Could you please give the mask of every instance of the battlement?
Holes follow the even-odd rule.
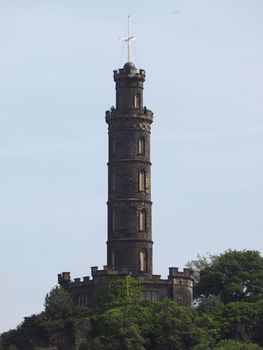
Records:
[[[60,274],[58,274],[58,283],[61,285],[65,286],[69,286],[74,284],[77,285],[86,284],[90,282],[90,278],[89,276],[85,276],[81,279],[82,278],[74,278],[74,279],[72,282],[70,272],[63,272]]]
[[[163,300],[168,297],[174,300],[181,305],[191,305],[192,299],[193,277],[192,270],[186,268],[181,271],[176,267],[170,267],[168,278],[162,280],[161,275],[154,275],[148,276],[144,274],[139,274],[136,278],[138,282],[142,287],[142,298],[145,300],[150,300],[154,301],[159,300]],[[58,275],[58,283],[67,290],[69,291],[72,296],[75,303],[82,306],[92,307],[94,300],[95,291],[110,282],[113,278],[117,277],[121,278],[130,275],[132,276],[132,272],[125,268],[116,271],[112,265],[104,265],[102,270],[97,266],[91,266],[91,272],[92,278],[86,276],[82,278],[75,278],[71,280],[70,272],[63,272]]]
[[[93,279],[100,276],[104,276],[115,275],[122,276],[131,275],[131,272],[127,269],[129,268],[124,268],[117,270],[116,271],[112,265],[104,265],[102,270],[100,270],[99,271],[98,266],[95,266],[91,267],[91,274],[93,278]]]
[[[139,75],[146,76],[145,70],[141,69],[134,68],[134,69],[129,70],[128,73],[131,75]],[[122,74],[126,76],[127,74],[127,71],[123,68],[121,68],[117,70],[112,71],[114,72],[114,77],[118,75],[122,75]]]
[[[91,267],[91,274],[93,278],[97,276],[102,276],[107,275],[118,274],[118,273],[114,268],[113,266],[109,265],[104,265],[102,270],[100,270],[99,271],[98,266],[95,266]]]
[[[106,122],[108,123],[109,118],[118,118],[118,117],[122,119],[127,118],[132,118],[130,117],[136,118],[140,118],[150,120],[154,119],[153,118],[153,112],[150,110],[145,106],[142,108],[130,108],[129,113],[124,114],[126,113],[121,112],[117,109],[115,107],[111,107],[111,109],[106,111],[105,114]]]
[[[121,79],[129,77],[130,78],[136,78],[144,81],[146,75],[145,70],[141,69],[137,69],[133,63],[129,62],[127,62],[122,69],[114,70],[114,79],[115,81]]]
[[[63,284],[70,283],[71,281],[71,279],[70,272],[63,272],[60,274],[58,274],[58,282],[59,284]]]
[[[169,269],[169,273],[168,278],[175,278],[173,277],[183,278],[194,279],[193,271],[191,269],[185,268],[184,267],[183,271],[179,271],[179,268],[177,267],[170,267]]]
[[[119,271],[115,270],[112,265],[105,265],[104,264],[103,269],[99,270],[98,266],[95,266],[91,267],[91,272],[92,280],[89,276],[85,276],[82,278],[74,278],[72,281],[71,277],[70,272],[63,272],[59,274],[58,275],[58,283],[62,286],[67,287],[65,288],[72,287],[76,287],[89,284],[92,283],[99,278],[104,277],[110,277],[114,275],[123,276],[130,275],[130,273],[128,269],[124,269],[124,268]]]
[[[63,286],[68,286],[68,287],[84,285],[88,284],[101,277],[110,277],[114,275],[123,276],[131,275],[131,273],[128,269],[124,268],[118,271],[114,269],[114,267],[110,265],[103,265],[103,269],[99,270],[98,266],[91,266],[91,272],[92,280],[89,276],[85,276],[82,278],[74,278],[74,280],[71,280],[70,272],[63,272],[60,274],[58,274],[58,283]],[[172,279],[185,280],[189,280],[193,281],[194,278],[192,269],[185,268],[180,272],[178,267],[170,267],[169,270],[168,280],[161,278],[161,275],[152,275],[151,280],[154,282],[167,282]],[[138,280],[145,280],[145,276],[143,274],[142,276],[138,276]]]

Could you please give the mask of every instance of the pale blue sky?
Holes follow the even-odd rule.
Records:
[[[187,261],[195,258],[197,254],[220,253],[229,248],[263,250],[263,187],[262,183],[263,173],[263,0],[166,0],[162,1],[80,0],[0,0],[0,231],[1,239],[0,332],[16,326],[25,316],[42,311],[45,294],[56,284],[56,273],[71,271],[73,277],[81,277],[90,274],[90,266],[97,265],[101,267],[106,263],[107,131],[104,114],[115,101],[112,71],[125,64],[125,52],[118,37],[125,34],[127,14],[131,15],[132,32],[141,39],[132,51],[136,67],[146,69],[145,104],[155,112],[152,133],[152,195],[153,203],[154,272],[167,276],[169,266],[184,267]]]

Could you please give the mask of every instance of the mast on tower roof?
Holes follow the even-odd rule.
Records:
[[[128,62],[131,62],[131,43],[132,41],[136,41],[137,39],[137,38],[130,34],[130,15],[128,15],[128,19],[127,32],[127,37],[118,37],[125,43],[127,43],[127,50]]]

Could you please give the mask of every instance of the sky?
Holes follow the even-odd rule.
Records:
[[[45,296],[57,282],[57,273],[70,270],[73,278],[90,275],[90,267],[96,265],[100,268],[106,264],[107,214],[107,127],[104,114],[115,102],[115,90],[112,73],[126,62],[126,49],[118,38],[126,34],[127,16],[131,15],[131,32],[139,39],[132,49],[132,61],[147,74],[144,93],[144,104],[155,113],[152,129],[152,189],[153,213],[154,273],[167,277],[169,266],[177,266],[181,269],[198,255],[219,254],[230,248],[239,250],[248,249],[259,250],[263,255],[263,103],[263,0],[167,0],[161,1],[139,0],[96,0],[0,0],[0,250],[0,333],[16,326],[27,316],[42,311]]]

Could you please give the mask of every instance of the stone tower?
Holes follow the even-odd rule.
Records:
[[[109,143],[108,184],[108,230],[107,253],[107,264],[111,266],[118,271],[126,272],[135,276],[140,275],[152,276],[152,243],[151,186],[150,137],[152,119],[154,114],[143,105],[143,86],[145,78],[145,70],[137,70],[133,63],[127,62],[123,68],[114,71],[114,80],[116,84],[116,107],[106,112],[106,121],[108,125]]]
[[[122,278],[128,275],[134,276],[142,288],[141,292],[143,300],[152,301],[162,300],[169,298],[181,305],[191,305],[193,298],[193,273],[188,269],[180,271],[175,267],[169,267],[168,278],[164,279],[159,275],[153,274],[152,260],[152,220],[150,143],[151,125],[153,121],[153,113],[143,106],[143,86],[145,79],[145,71],[136,69],[134,63],[128,62],[120,69],[114,71],[114,80],[116,84],[116,106],[106,112],[106,121],[108,125],[109,145],[108,178],[108,229],[107,252],[107,264],[101,269],[96,266],[91,267],[91,277],[76,278],[72,280],[69,272],[58,273],[58,283],[69,291],[75,304],[86,307],[93,307],[97,291],[116,277]]]

